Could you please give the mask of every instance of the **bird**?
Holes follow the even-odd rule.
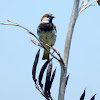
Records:
[[[46,44],[47,44],[52,47],[55,43],[57,35],[57,32],[56,27],[52,22],[52,20],[56,17],[52,15],[54,14],[47,13],[46,15],[45,13],[41,19],[41,23],[38,25],[37,29],[37,33],[39,37],[39,39],[42,43],[43,41],[43,43],[48,50],[50,51],[50,47],[47,46]],[[45,60],[45,59],[49,60],[49,53],[45,48],[44,51],[42,59]]]

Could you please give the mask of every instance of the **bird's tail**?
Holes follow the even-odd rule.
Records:
[[[44,53],[42,58],[43,60],[48,59],[49,59],[49,52],[48,51],[44,49]],[[48,47],[47,48],[50,52],[50,48]]]

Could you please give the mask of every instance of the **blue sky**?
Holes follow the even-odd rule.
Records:
[[[79,100],[80,96],[86,87],[86,95],[85,100],[89,100],[95,93],[97,93],[96,98],[95,100],[100,100],[100,45],[100,12],[100,6],[97,5],[97,3],[93,3],[96,5],[90,7],[80,14],[77,20],[74,31],[72,41],[70,53],[69,58],[68,73],[70,73],[70,76],[67,88],[66,89],[65,100]],[[0,99],[3,100],[41,100],[45,100],[43,96],[36,90],[34,83],[32,79],[31,70],[32,72],[32,66],[34,61],[35,55],[39,47],[35,46],[30,40],[30,37],[34,39],[34,37],[29,34],[23,29],[18,27],[12,26],[4,26],[0,25]],[[57,39],[54,47],[60,52],[63,57],[63,53],[66,35],[70,17],[71,15],[74,0],[49,0],[51,1],[43,0],[9,0],[2,0],[0,3],[0,22],[7,22],[6,20],[8,19],[12,21],[16,22],[28,28],[29,29],[37,35],[37,27],[40,22],[41,17],[46,13],[51,13],[56,17],[53,21],[55,24],[57,28]],[[55,79],[51,89],[51,94],[54,99],[55,100],[59,99],[58,98],[59,79],[60,77],[60,67],[59,63],[55,60],[53,60],[53,69],[57,67],[57,69]],[[39,62],[36,75],[37,77],[42,65],[43,65],[44,61],[41,61],[43,50],[41,49]],[[44,84],[45,78],[45,74],[44,77],[43,82]]]

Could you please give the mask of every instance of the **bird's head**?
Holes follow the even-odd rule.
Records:
[[[44,23],[52,23],[52,19],[55,18],[52,14],[46,14],[41,18],[41,22]]]

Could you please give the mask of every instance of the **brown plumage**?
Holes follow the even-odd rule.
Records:
[[[37,29],[37,33],[39,37],[40,41],[42,41],[47,48],[49,50],[51,49],[45,45],[46,44],[51,45],[49,46],[53,46],[55,44],[57,31],[56,30],[56,26],[52,23],[52,19],[55,17],[51,14],[45,14],[41,19],[41,23],[39,25]],[[49,59],[49,52],[48,51],[44,49],[43,59],[42,57],[43,61],[45,59]]]

